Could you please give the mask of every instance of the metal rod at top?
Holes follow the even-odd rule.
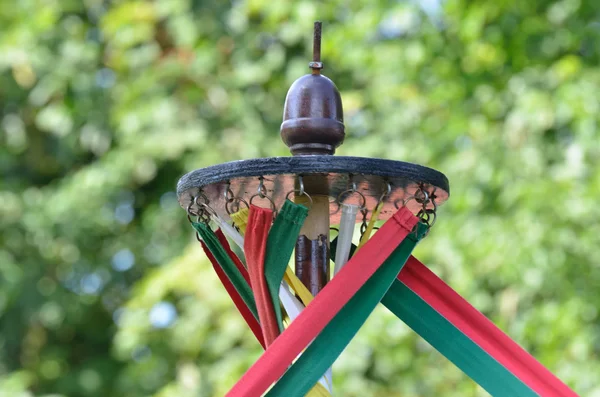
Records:
[[[322,22],[316,21],[314,24],[313,49],[313,61],[309,63],[309,67],[313,70],[313,74],[319,74],[321,69],[324,67],[321,61],[321,46],[322,26]]]
[[[317,20],[314,24],[314,31],[313,54],[313,61],[316,62],[320,62],[321,60],[321,40],[322,26],[322,22],[318,21]]]

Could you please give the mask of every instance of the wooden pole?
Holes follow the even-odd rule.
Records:
[[[311,195],[312,199],[312,206],[302,228],[296,245],[295,264],[296,275],[311,292],[314,296],[324,287],[329,280],[330,270],[329,231],[330,226],[329,219],[329,197],[322,195]],[[310,203],[306,196],[298,196],[296,200],[297,203],[310,206]]]

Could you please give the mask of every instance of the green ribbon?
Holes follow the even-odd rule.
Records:
[[[323,374],[334,362],[355,335],[371,313],[384,296],[411,254],[418,241],[424,236],[429,227],[419,222],[416,233],[411,233],[348,302],[315,339],[300,357],[266,395],[268,397],[284,397],[304,396],[310,390]]]
[[[284,329],[282,314],[279,297],[279,288],[282,281],[291,256],[293,251],[301,228],[308,214],[308,209],[301,205],[286,200],[277,216],[269,233],[266,247],[265,274],[267,284],[279,328],[282,333]]]
[[[461,370],[489,393],[494,396],[503,397],[533,397],[538,395],[513,374],[432,307],[408,287],[396,278],[381,301],[384,306]],[[331,257],[335,258],[336,238],[331,243]]]
[[[252,290],[233,261],[223,247],[215,234],[207,224],[193,222],[192,225],[199,234],[205,244],[217,261],[237,291],[244,302],[257,320],[259,319],[257,309]]]
[[[493,396],[504,397],[533,397],[538,395],[490,355],[475,343],[408,287],[400,281],[396,279],[382,300],[383,305],[460,369]]]

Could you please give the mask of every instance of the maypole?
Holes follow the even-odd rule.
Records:
[[[441,172],[417,164],[373,158],[333,156],[345,137],[342,102],[335,84],[321,73],[321,22],[315,22],[313,60],[308,64],[312,72],[293,82],[285,100],[281,136],[293,156],[234,161],[193,171],[181,178],[177,188],[180,205],[184,208],[209,259],[232,300],[265,351],[227,395],[232,397],[332,395],[330,367],[380,302],[492,395],[509,397],[522,396],[564,397],[577,395],[410,254],[413,249],[429,232],[436,220],[437,210],[449,197],[449,182]],[[236,255],[229,242],[238,245],[246,261]],[[354,236],[357,223],[360,235]],[[294,271],[289,265],[294,257]]]

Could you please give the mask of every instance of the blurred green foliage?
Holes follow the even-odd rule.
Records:
[[[383,157],[420,163],[444,171],[452,183],[452,197],[440,211],[440,222],[417,250],[420,258],[581,395],[600,397],[600,206],[600,132],[600,5],[596,0],[522,1],[511,0],[341,1],[250,0],[229,2],[189,0],[0,0],[0,396],[138,397],[222,396],[261,352],[201,253],[173,191],[179,176],[192,169],[229,160],[288,154],[278,135],[284,97],[290,84],[307,71],[313,20],[324,20],[324,72],[339,85],[345,108],[347,139],[339,154]],[[333,368],[336,396],[481,396],[485,393],[384,309],[379,308]]]

